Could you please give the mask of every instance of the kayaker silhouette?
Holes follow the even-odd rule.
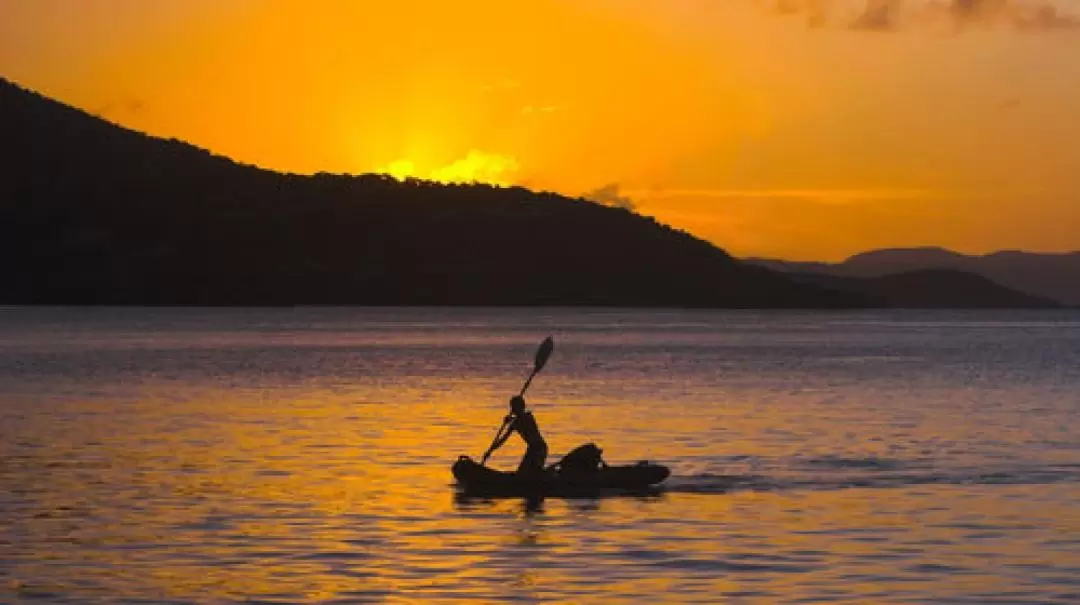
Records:
[[[532,380],[545,365],[553,350],[553,338],[547,337],[537,351],[533,370],[518,394],[510,399],[510,414],[506,415],[491,444],[479,463],[467,456],[459,456],[451,470],[462,492],[477,495],[522,495],[541,498],[545,495],[594,493],[598,490],[602,491],[621,490],[625,493],[652,488],[669,476],[670,470],[666,467],[643,461],[631,466],[610,466],[603,461],[601,449],[595,443],[588,443],[574,449],[550,467],[545,468],[548,446],[542,436],[535,417],[526,407],[524,395]],[[526,444],[526,451],[516,472],[504,472],[487,467],[486,462],[493,452],[504,444],[516,431]]]
[[[519,395],[511,398],[509,403],[511,412],[504,420],[504,429],[495,439],[488,450],[483,456],[481,464],[485,463],[492,453],[504,444],[514,432],[518,433],[524,441],[527,449],[516,472],[520,475],[531,475],[543,473],[548,451],[548,447],[540,432],[537,422],[531,411],[527,410],[524,397]]]

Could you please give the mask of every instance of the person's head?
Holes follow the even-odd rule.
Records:
[[[525,399],[521,396],[515,396],[511,398],[509,403],[511,411],[515,414],[519,414],[525,411]]]

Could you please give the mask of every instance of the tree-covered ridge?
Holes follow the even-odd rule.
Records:
[[[549,193],[484,185],[449,185],[377,175],[284,174],[243,165],[182,142],[144,136],[0,80],[0,284],[0,304],[146,304],[265,305],[314,304],[413,305],[585,305],[731,307],[826,307],[862,305],[861,297],[798,284],[767,270],[742,264],[709,243],[629,211]]]

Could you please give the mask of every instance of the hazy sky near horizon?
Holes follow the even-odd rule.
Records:
[[[122,124],[160,136],[179,138],[247,163],[294,172],[385,172],[445,180],[484,180],[619,202],[712,241],[736,255],[831,260],[876,247],[940,245],[971,253],[1010,248],[1052,251],[1080,249],[1080,0],[444,0],[369,2],[341,0],[0,0],[0,76]]]

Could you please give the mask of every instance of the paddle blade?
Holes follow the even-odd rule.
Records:
[[[552,336],[548,336],[542,343],[537,351],[535,359],[534,374],[539,372],[544,366],[553,351],[554,344]]]

